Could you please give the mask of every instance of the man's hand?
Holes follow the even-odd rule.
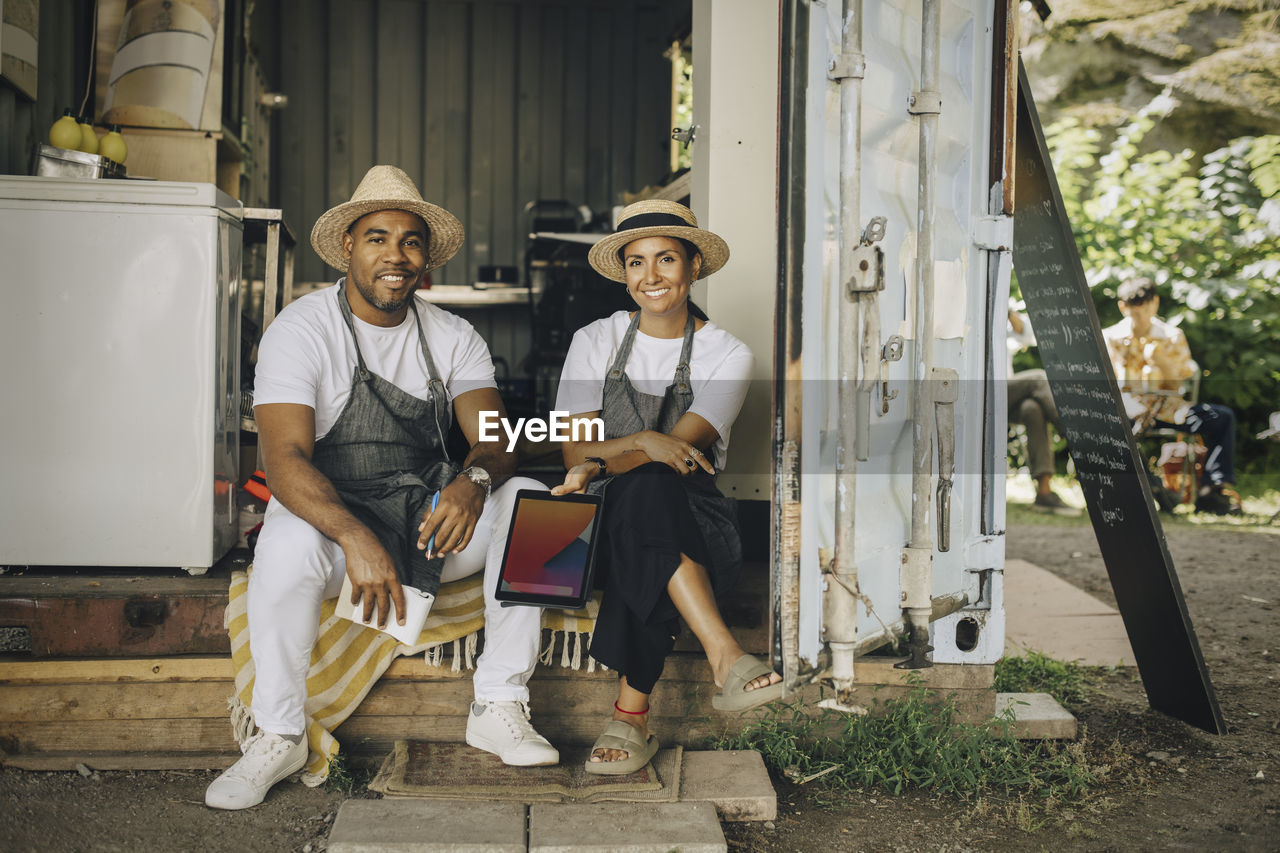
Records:
[[[435,509],[426,513],[419,527],[418,550],[425,550],[432,535],[435,534],[434,551],[426,554],[428,560],[434,556],[460,552],[469,544],[484,506],[485,492],[483,488],[464,477],[460,477],[441,490],[440,499]]]
[[[563,483],[551,488],[550,493],[557,496],[578,493],[584,493],[587,485],[600,474],[600,466],[594,462],[586,462],[573,466],[567,473]]]
[[[681,475],[688,475],[699,467],[711,474],[715,473],[714,468],[701,451],[691,443],[680,438],[651,430],[646,430],[635,434],[634,439],[635,448],[644,452],[650,460],[664,463]]]
[[[355,605],[363,601],[363,621],[369,622],[376,603],[379,628],[385,628],[390,611],[389,602],[393,604],[398,624],[405,625],[406,599],[394,565],[386,550],[372,533],[366,530],[341,543],[346,557],[346,570],[353,587],[351,603]]]

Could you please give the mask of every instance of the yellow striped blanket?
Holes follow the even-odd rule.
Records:
[[[384,633],[335,616],[336,598],[322,602],[320,627],[307,678],[306,724],[310,755],[302,780],[310,786],[319,785],[327,776],[331,759],[339,753],[339,744],[331,733],[353,712],[396,657],[423,653],[429,665],[442,665],[447,647],[452,643],[452,670],[472,669],[483,619],[482,572],[441,586],[418,642],[408,647]],[[242,745],[255,730],[250,707],[255,672],[250,652],[247,610],[248,571],[237,571],[232,574],[225,624],[230,636],[236,694],[229,699],[232,726],[236,741]],[[543,610],[542,623],[545,637],[540,662],[552,664],[556,633],[565,632],[560,665],[579,669],[599,608],[599,592],[581,611]],[[598,664],[587,655],[587,669],[592,672]]]

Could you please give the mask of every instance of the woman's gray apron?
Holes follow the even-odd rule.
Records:
[[[624,371],[636,337],[641,311],[636,311],[604,382],[602,413],[606,440],[627,436],[645,430],[669,433],[689,408],[694,398],[690,378],[690,365],[695,325],[694,317],[690,314],[686,324],[681,353],[673,381],[661,396],[642,393],[635,389]],[[720,593],[735,580],[741,564],[741,545],[734,504],[715,487],[715,474],[708,474],[700,467],[682,479],[694,516],[708,549],[710,560],[709,573]],[[589,483],[587,492],[603,495],[611,476]],[[717,464],[712,446],[706,454],[713,467]]]
[[[429,379],[429,400],[419,399],[369,371],[364,361],[354,327],[344,281],[336,292],[342,315],[354,343],[357,361],[347,402],[332,428],[315,445],[311,463],[332,483],[345,506],[374,533],[394,561],[400,581],[435,595],[439,587],[443,558],[428,559],[417,548],[418,526],[434,494],[455,478],[459,467],[448,458],[444,440],[451,421],[450,402],[427,345],[414,297],[410,302]]]

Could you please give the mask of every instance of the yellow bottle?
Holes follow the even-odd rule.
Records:
[[[66,108],[62,116],[51,125],[49,132],[49,143],[55,147],[72,150],[78,150],[82,140],[81,132],[72,109]]]
[[[120,126],[116,124],[110,124],[108,133],[99,140],[99,154],[119,164],[123,164],[127,156],[127,146],[120,132]]]
[[[97,154],[98,150],[98,139],[92,125],[85,116],[81,116],[79,122],[79,128],[81,132],[81,143],[77,149],[86,153]]]

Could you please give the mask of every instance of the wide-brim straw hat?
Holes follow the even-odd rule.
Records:
[[[626,282],[625,270],[618,253],[630,242],[647,237],[662,236],[686,240],[697,246],[702,257],[698,278],[702,279],[721,269],[729,259],[729,249],[725,241],[715,233],[698,227],[696,218],[689,208],[679,203],[658,199],[650,199],[633,203],[622,210],[615,232],[597,242],[589,252],[588,259],[593,268],[606,278],[619,282]]]
[[[443,208],[425,201],[412,179],[402,169],[387,165],[377,165],[368,170],[349,201],[331,208],[316,221],[311,236],[311,243],[318,255],[330,266],[340,271],[347,272],[349,259],[342,246],[342,237],[356,220],[368,214],[383,210],[402,210],[421,216],[429,230],[426,270],[433,270],[445,264],[455,255],[465,239],[464,228],[458,219]]]

